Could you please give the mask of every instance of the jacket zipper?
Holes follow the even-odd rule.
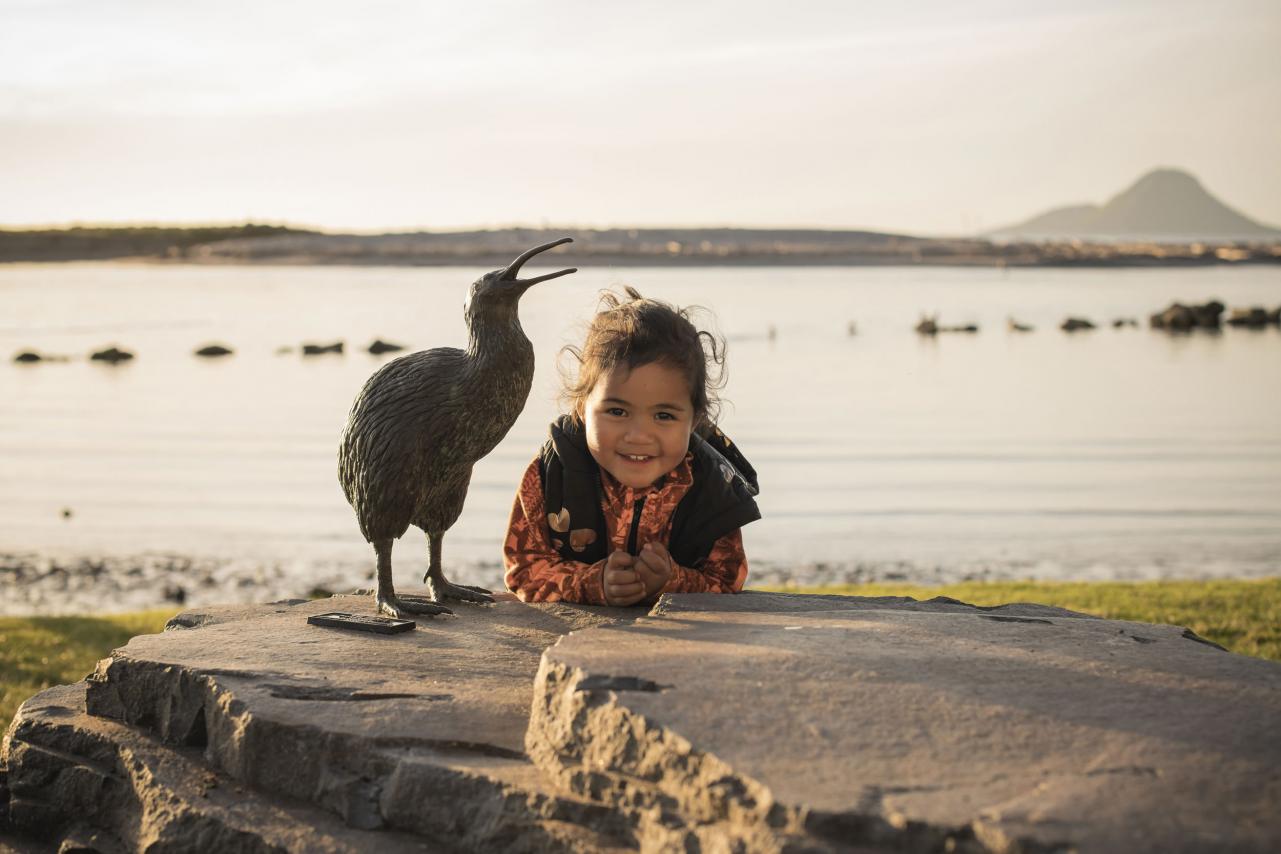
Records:
[[[645,501],[645,497],[641,497],[634,502],[634,510],[627,542],[627,552],[632,555],[638,554],[637,542],[639,525],[642,511]]]

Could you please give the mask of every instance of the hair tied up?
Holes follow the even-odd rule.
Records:
[[[681,371],[688,381],[694,413],[694,429],[701,434],[708,431],[719,415],[721,404],[719,392],[726,384],[726,344],[722,336],[708,330],[699,330],[694,323],[695,315],[711,315],[707,310],[696,306],[680,307],[644,297],[633,286],[624,286],[622,296],[610,291],[602,291],[598,311],[591,320],[582,346],[565,345],[560,355],[570,354],[575,364],[568,369],[559,362],[563,380],[562,403],[575,419],[582,421],[585,401],[601,377],[620,367],[630,371],[644,364],[660,363]]]

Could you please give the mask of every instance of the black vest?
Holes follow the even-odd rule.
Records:
[[[693,482],[674,512],[669,550],[678,565],[693,568],[700,565],[720,537],[761,517],[754,498],[759,491],[755,470],[731,441],[715,427],[707,440],[691,434],[690,447]],[[562,416],[550,425],[550,436],[541,451],[539,468],[552,541],[564,559],[592,563],[606,558],[610,552],[602,506],[601,471],[588,450],[584,428],[568,416]]]

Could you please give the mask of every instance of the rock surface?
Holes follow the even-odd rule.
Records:
[[[982,611],[951,602],[747,600],[686,596],[637,623],[575,633],[547,652],[539,674],[527,745],[534,760],[572,790],[651,807],[656,821],[681,826],[680,841],[730,838],[752,849],[782,838],[809,847],[860,845],[893,849],[947,850],[948,845],[996,850],[1177,851],[1276,850],[1281,841],[1280,665],[1224,652],[1177,627],[1108,621],[1030,605]]]
[[[162,635],[140,636],[102,662],[86,683],[47,690],[23,705],[4,739],[11,829],[97,850],[669,850],[1130,851],[1275,850],[1281,843],[1280,665],[1224,652],[1177,627],[1107,621],[1033,604],[980,609],[952,600],[750,594],[665,597],[651,612],[505,601],[419,624],[412,634],[379,636],[308,626],[305,617],[333,609],[372,614],[367,596],[186,611]]]

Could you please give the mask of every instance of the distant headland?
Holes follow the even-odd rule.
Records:
[[[799,265],[1070,266],[1180,266],[1226,264],[1278,264],[1281,260],[1281,239],[1269,242],[1222,241],[1189,243],[1056,241],[1002,241],[974,238],[935,238],[834,230],[721,228],[644,228],[640,229],[514,228],[468,232],[420,232],[401,234],[330,234],[298,229],[251,224],[225,228],[76,228],[49,230],[0,230],[0,262],[129,260],[197,264],[317,264],[431,266],[504,265],[521,247],[559,237],[574,237],[574,262],[580,266]]]
[[[971,238],[928,238],[858,231],[667,228],[635,229],[511,228],[498,230],[367,235],[335,234],[253,224],[223,228],[75,228],[55,230],[0,231],[0,263],[112,260],[214,264],[469,266],[503,264],[521,247],[563,236],[573,236],[576,265],[655,266],[722,265],[914,265],[1024,267],[1183,266],[1281,262],[1281,242],[1199,241],[1189,243],[1062,241],[1005,241]]]
[[[123,259],[206,264],[479,265],[504,263],[527,246],[564,236],[574,237],[573,255],[579,265],[654,266],[711,265],[909,265],[1018,267],[1175,266],[1281,262],[1281,231],[1253,222],[1216,200],[1188,173],[1165,169],[1153,171],[1102,207],[1090,205],[1062,208],[982,237],[931,237],[849,230],[733,228],[520,228],[357,235],[260,224],[187,228],[102,226],[36,230],[0,230],[0,262],[43,262]]]
[[[1171,167],[1151,170],[1103,205],[1081,204],[1057,208],[1020,223],[990,232],[989,237],[1006,240],[1059,241],[1063,240],[1150,241],[1169,243],[1210,242],[1281,242],[1281,230],[1258,222],[1233,209],[1213,195],[1191,173]]]

